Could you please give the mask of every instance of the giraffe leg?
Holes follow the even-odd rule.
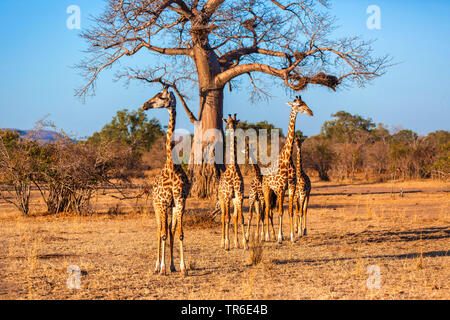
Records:
[[[267,217],[266,228],[265,241],[271,241],[271,235],[273,239],[274,237],[274,229],[272,228],[270,233],[269,234],[269,230],[271,224],[273,227],[272,213],[269,213],[265,216]]]
[[[176,220],[177,218],[178,230],[179,242],[180,248],[179,246],[180,252],[180,271],[183,276],[187,276],[187,271],[184,256],[183,238],[184,239],[183,223],[184,201],[182,201],[182,203],[178,206],[177,211]]]
[[[226,216],[226,212],[225,205],[224,201],[220,200],[221,211],[222,215],[221,214],[222,222],[222,231],[221,244],[221,248],[225,248],[225,234]]]
[[[273,209],[270,209],[270,214],[269,216],[271,228],[271,233],[273,238],[275,239],[275,233],[273,221]]]
[[[161,257],[161,240],[162,242],[161,235],[161,231],[162,227],[161,226],[161,222],[159,217],[160,213],[158,209],[159,208],[155,208],[155,214],[157,222],[157,256],[154,273],[159,273],[160,269]]]
[[[294,230],[293,219],[293,205],[294,195],[292,190],[290,190],[289,195],[289,207],[288,212],[290,224],[290,236],[291,242],[295,242]]]
[[[171,272],[175,272],[176,270],[174,264],[173,254],[174,244],[174,238],[176,230],[177,224],[177,215],[176,208],[172,208],[172,214],[171,221],[169,225],[170,233],[169,232],[170,244],[170,270]]]
[[[242,206],[243,200],[241,196],[237,201],[238,207],[238,220],[240,221],[242,236],[243,246],[246,251],[248,248],[247,239],[245,235],[245,226],[244,217],[242,211]]]
[[[166,274],[165,269],[165,251],[166,239],[165,241],[164,236],[162,236],[161,254],[160,275],[164,275]]]
[[[254,201],[255,200],[251,199],[249,201],[249,219],[246,234],[246,238],[248,241],[250,233],[251,223],[253,212],[253,207]],[[255,204],[255,211],[256,209],[256,202]]]
[[[304,219],[304,224],[303,235],[306,236],[307,234],[307,211],[309,200],[309,195],[306,195],[304,203],[303,211]]]
[[[229,232],[230,218],[230,213],[229,215],[230,208],[229,203],[228,201],[225,205],[225,218],[226,222],[225,229],[225,250],[230,250]]]
[[[268,221],[269,221],[269,205],[270,207],[269,200],[270,202],[269,193],[267,190],[267,189],[263,189],[264,201],[265,206],[264,210],[265,220]],[[270,240],[269,233],[269,225],[268,223],[266,227],[265,225],[266,233],[264,239],[264,241],[268,241]],[[264,223],[263,225],[263,233],[264,231]]]
[[[304,235],[303,222],[304,224],[304,210],[306,198],[303,194],[301,197],[300,204],[300,224],[299,235],[302,236]]]
[[[273,220],[274,212],[273,212],[275,208],[270,207],[272,208],[269,209],[270,212],[269,217],[271,228],[271,233],[273,238],[276,239],[274,227]],[[273,197],[275,197],[275,207],[277,206],[277,199],[275,194],[274,193],[270,195]],[[266,222],[269,223],[269,221]]]
[[[233,210],[233,214],[234,232],[234,246],[235,248],[239,248],[238,237],[238,208],[237,199],[233,199],[233,205],[234,203]]]
[[[283,240],[282,226],[283,208],[283,196],[284,195],[280,194],[278,196],[278,203],[279,221],[279,226],[278,239],[278,243],[280,243],[281,244],[284,239]]]
[[[166,274],[165,263],[165,252],[167,236],[167,212],[165,212],[162,220],[162,234],[161,238],[162,238],[161,258],[160,270],[160,274],[164,275]]]
[[[265,205],[263,201],[260,205],[260,216],[259,214],[261,225],[261,229],[260,240],[263,240],[264,238],[264,227],[265,221],[264,217],[265,209]]]
[[[294,226],[295,233],[296,232],[298,235],[300,228],[298,223],[299,209],[298,196],[297,198],[296,196],[294,200],[295,208]]]
[[[259,233],[260,225],[261,215],[259,201],[256,201],[255,204],[255,209],[257,221],[256,231],[255,235],[255,239],[259,239]],[[249,231],[248,233],[247,240],[249,240],[248,235],[249,237]],[[250,226],[250,222],[249,220],[249,224]]]

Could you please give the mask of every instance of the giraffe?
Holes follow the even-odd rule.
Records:
[[[264,211],[264,199],[262,189],[262,177],[260,168],[258,164],[252,161],[251,165],[253,170],[253,178],[250,184],[249,203],[249,219],[246,234],[247,241],[249,240],[251,224],[253,213],[253,206],[257,215],[257,227],[256,236],[259,240],[259,232],[260,222],[264,223],[263,221],[262,211]],[[248,154],[250,161],[250,157],[248,145],[246,145],[246,150]]]
[[[220,207],[222,214],[222,230],[221,247],[229,251],[229,243],[230,201],[233,200],[234,208],[234,223],[235,247],[239,249],[238,238],[238,222],[240,219],[243,239],[244,249],[248,249],[247,243],[244,230],[244,219],[242,213],[242,208],[244,188],[243,178],[239,168],[236,163],[236,145],[234,135],[235,129],[240,120],[236,120],[236,113],[233,117],[229,115],[228,119],[222,119],[226,124],[226,129],[229,129],[231,147],[230,150],[230,159],[225,171],[220,178],[218,190],[218,195]]]
[[[255,234],[257,239],[263,238],[264,222],[264,211],[265,205],[263,192],[262,185],[262,181],[263,177],[261,173],[261,170],[258,164],[252,161],[251,165],[253,170],[253,178],[250,184],[249,203],[249,219],[246,234],[247,241],[249,240],[250,234],[251,222],[253,214],[253,207],[257,215],[257,229]],[[272,210],[275,204],[275,198],[273,193],[271,193],[270,205]],[[247,144],[245,152],[250,156],[248,145]],[[273,220],[272,223],[272,230],[274,233],[273,226]],[[260,232],[260,222],[262,226],[260,234]]]
[[[168,228],[168,216],[170,211],[172,215],[169,226],[170,256],[170,271],[176,272],[173,261],[173,244],[175,232],[178,232],[180,248],[180,271],[183,276],[187,275],[186,265],[184,259],[183,240],[184,236],[182,224],[185,207],[185,202],[189,192],[190,184],[187,177],[180,164],[174,164],[172,157],[172,150],[173,148],[172,137],[175,126],[176,110],[176,100],[173,92],[169,92],[167,86],[162,91],[146,102],[142,107],[143,110],[162,108],[167,108],[170,116],[166,136],[166,160],[165,165],[161,172],[155,181],[155,186],[153,190],[153,203],[157,225],[157,240],[158,238],[157,258],[155,268],[155,273],[165,274],[165,251]]]
[[[289,199],[290,231],[291,241],[295,241],[293,229],[293,222],[292,205],[295,188],[293,182],[293,174],[292,151],[295,129],[295,122],[298,113],[305,113],[313,117],[313,113],[299,95],[293,102],[287,102],[291,109],[287,138],[278,158],[272,166],[270,170],[271,172],[263,177],[263,190],[265,205],[265,214],[266,220],[268,223],[269,215],[270,192],[274,192],[277,198],[277,209],[279,216],[278,243],[283,242],[282,229],[283,201],[286,187],[288,186],[290,195]],[[265,240],[267,241],[270,239],[269,234],[269,226],[267,222]]]
[[[296,217],[295,224],[297,227],[297,232],[300,236],[307,235],[306,220],[307,214],[307,210],[310,194],[311,188],[311,184],[310,180],[308,176],[303,170],[302,161],[301,146],[304,140],[305,139],[295,138],[295,142],[297,150],[297,156],[296,177],[297,177],[295,194],[294,198],[296,209]],[[299,225],[297,223],[299,219]],[[304,225],[301,223],[304,222]]]

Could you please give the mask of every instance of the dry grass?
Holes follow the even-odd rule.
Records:
[[[226,252],[220,248],[220,221],[206,221],[212,203],[188,199],[187,206],[185,236],[186,263],[189,269],[189,276],[183,279],[178,273],[161,276],[153,274],[156,251],[155,223],[150,201],[123,201],[118,208],[112,198],[100,197],[94,203],[96,210],[104,213],[81,217],[73,215],[22,217],[6,204],[0,203],[0,299],[450,299],[450,261],[448,256],[450,232],[448,184],[430,181],[360,184],[313,183],[308,220],[308,236],[299,239],[294,243],[287,241],[280,245],[273,241],[261,244],[250,243],[250,250],[236,249]],[[81,268],[81,290],[67,289],[67,268],[73,264]],[[368,266],[379,266],[381,279],[381,289],[371,290],[366,287]],[[284,236],[288,236],[289,228],[288,217],[284,214]],[[178,270],[178,244],[176,240],[175,253],[175,264]],[[40,203],[33,202],[34,209],[39,209]],[[248,210],[244,201],[244,215]],[[403,197],[399,196],[402,187]]]
[[[253,235],[250,239],[249,248],[249,263],[254,266],[259,264],[262,262],[263,258],[263,242],[259,240],[259,238]]]
[[[183,226],[189,229],[198,229],[219,228],[221,225],[221,223],[211,215],[211,209],[191,209],[186,211],[184,218]]]

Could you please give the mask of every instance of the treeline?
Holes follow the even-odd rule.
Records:
[[[31,188],[38,190],[49,213],[71,212],[82,213],[91,212],[90,199],[103,187],[114,188],[126,197],[123,191],[132,186],[132,178],[143,177],[144,170],[156,163],[144,163],[143,153],[165,155],[160,152],[147,152],[153,148],[164,149],[164,143],[154,146],[155,140],[163,141],[164,130],[156,119],[148,119],[143,111],[120,110],[115,117],[99,131],[83,141],[74,141],[61,132],[56,140],[50,143],[43,143],[31,137],[26,137],[14,131],[0,131],[0,199],[12,204],[26,216],[30,211]],[[320,134],[307,138],[303,145],[304,168],[310,172],[315,171],[321,180],[350,180],[362,175],[368,180],[409,179],[431,178],[448,179],[450,170],[450,132],[442,130],[421,136],[409,130],[400,130],[391,134],[383,124],[374,124],[371,120],[342,111],[332,115],[334,119],[323,124]],[[240,124],[241,129],[265,129],[269,130],[278,129],[268,122],[250,123],[245,121]],[[302,132],[298,130],[295,135],[303,136]]]
[[[55,141],[47,144],[31,137],[25,138],[15,131],[0,131],[0,199],[16,206],[19,211],[26,216],[30,211],[30,201],[32,187],[38,190],[46,206],[46,212],[56,214],[62,212],[90,213],[91,208],[90,201],[101,186],[107,186],[121,191],[120,186],[131,184],[131,179],[142,173],[143,169],[142,156],[143,152],[148,151],[155,140],[164,133],[157,119],[148,120],[145,114],[141,111],[132,111],[122,110],[100,131],[84,141],[77,141],[70,139],[65,133],[60,133]]]
[[[340,111],[332,115],[334,119],[323,124],[320,134],[307,138],[303,145],[304,164],[307,169],[314,170],[322,180],[337,179],[335,180],[353,179],[357,173],[364,175],[367,180],[375,178],[380,181],[391,179],[414,179],[431,178],[448,179],[450,170],[450,132],[442,130],[430,133],[425,136],[420,136],[410,130],[400,130],[391,134],[383,124],[376,124],[370,119],[365,119],[358,115],[353,115],[344,111]]]

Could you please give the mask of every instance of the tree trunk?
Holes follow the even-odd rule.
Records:
[[[215,198],[217,195],[217,191],[220,175],[220,171],[224,169],[223,160],[223,125],[222,121],[223,115],[223,87],[217,86],[215,82],[215,76],[221,72],[221,68],[217,56],[211,48],[208,42],[206,34],[199,33],[192,36],[195,44],[193,51],[193,58],[196,66],[199,83],[200,106],[199,107],[199,122],[194,134],[194,144],[198,154],[194,156],[194,162],[191,158],[191,196],[201,198]],[[209,147],[214,143],[218,143],[216,150],[218,154],[212,153]],[[201,145],[201,159],[198,150]]]
[[[200,141],[201,149],[201,158],[197,155],[193,164],[191,158],[191,167],[192,181],[190,195],[197,198],[210,198],[215,199],[217,195],[217,190],[221,173],[224,169],[223,160],[223,127],[222,123],[223,111],[223,89],[209,89],[200,92],[200,103],[199,122],[200,127],[195,130],[194,137],[194,141]],[[216,149],[212,148],[217,144]]]

